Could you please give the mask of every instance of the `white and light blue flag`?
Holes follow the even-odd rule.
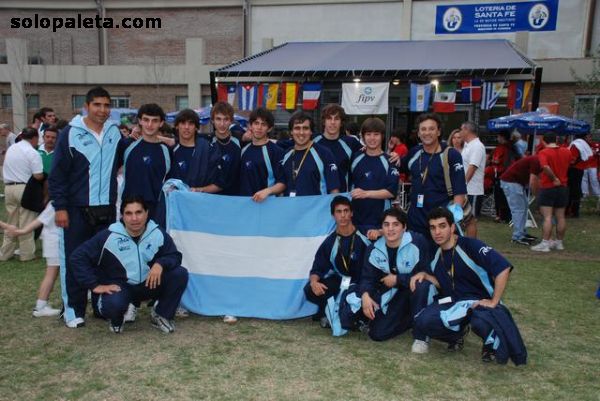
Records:
[[[411,83],[410,88],[410,112],[420,112],[427,111],[429,107],[429,102],[431,90],[431,84],[419,84]]]
[[[188,269],[191,277],[182,299],[183,306],[195,313],[212,316],[228,315],[272,319],[287,319],[304,317],[316,313],[317,307],[306,300],[302,290],[308,279],[316,250],[329,233],[333,231],[335,223],[330,213],[330,203],[333,196],[313,196],[282,198],[271,197],[260,203],[253,202],[250,197],[237,197],[175,191],[168,196],[168,229],[183,257],[182,265]]]

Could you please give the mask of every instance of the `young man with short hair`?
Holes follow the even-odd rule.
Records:
[[[19,228],[23,228],[33,221],[37,216],[36,212],[27,209],[22,206],[23,195],[27,184],[31,177],[39,181],[44,180],[42,159],[36,150],[39,134],[35,128],[25,128],[20,135],[21,140],[7,150],[3,168],[4,189],[5,193],[6,222]],[[34,259],[36,250],[34,234],[31,232],[15,238],[5,234],[0,252],[0,261],[5,261],[13,258],[18,245],[20,261],[28,261]]]
[[[43,172],[47,175],[49,175],[51,170],[52,162],[58,134],[58,130],[55,125],[51,125],[46,128],[43,135],[44,141],[44,149],[38,149],[38,153],[39,153],[42,159],[43,167]]]
[[[116,334],[123,332],[125,316],[129,304],[149,299],[158,300],[151,312],[151,323],[158,329],[165,333],[171,333],[175,330],[173,319],[188,280],[188,271],[181,266],[182,256],[169,235],[153,221],[148,218],[148,208],[143,197],[135,195],[123,198],[121,206],[122,221],[111,224],[109,228],[100,232],[77,248],[71,257],[75,276],[83,287],[92,291],[92,303],[95,314],[109,320],[109,330]]]
[[[122,141],[118,126],[109,120],[110,112],[110,95],[103,87],[96,87],[87,92],[84,107],[87,111],[87,116],[75,116],[67,128],[62,131],[57,141],[49,183],[50,198],[56,211],[55,216],[56,226],[63,228],[63,232],[60,245],[63,249],[60,272],[64,306],[64,319],[67,327],[74,328],[83,326],[87,299],[87,290],[81,287],[74,278],[69,258],[73,250],[96,233],[116,220],[117,178],[117,171],[122,164],[122,154],[128,143]]]
[[[482,361],[487,362],[495,360],[505,364],[509,357],[518,365],[526,363],[527,353],[519,332],[508,309],[501,302],[513,266],[495,250],[479,240],[456,235],[453,214],[445,208],[436,208],[429,213],[428,218],[432,237],[438,247],[428,272],[420,272],[411,278],[410,285],[412,289],[424,282],[432,283],[439,291],[438,300],[426,308],[416,317],[414,331],[419,337],[431,337],[448,343],[448,349],[453,351],[462,349],[465,335],[471,326],[472,331],[483,340]],[[423,342],[411,350],[416,353],[427,353],[429,348],[428,342]]]
[[[430,210],[440,206],[445,207],[452,203],[455,208],[462,208],[465,201],[467,191],[466,187],[464,169],[462,158],[459,152],[451,148],[445,153],[446,145],[441,142],[441,120],[436,113],[424,113],[417,118],[418,135],[422,145],[413,147],[402,161],[402,171],[410,173],[411,179],[410,208],[408,212],[408,223],[409,229],[416,231],[430,239],[430,233],[427,222],[427,215]],[[445,165],[447,167],[452,194],[449,195],[444,172]]]
[[[410,328],[416,315],[428,305],[431,286],[427,283],[422,283],[409,289],[409,283],[413,274],[427,269],[430,260],[428,252],[428,244],[424,237],[417,233],[406,230],[407,216],[405,212],[395,208],[391,208],[384,211],[381,221],[383,236],[370,246],[366,252],[365,261],[361,274],[358,295],[361,296],[360,302],[364,316],[370,320],[368,333],[371,339],[378,341],[386,340],[402,333]],[[413,334],[415,342],[427,340],[424,336]]]
[[[385,135],[385,124],[380,118],[366,118],[361,127],[361,134],[365,143],[365,150],[354,154],[352,158],[350,176],[352,202],[355,210],[354,217],[355,223],[360,230],[367,235],[370,240],[376,240],[380,235],[379,229],[381,228],[380,221],[382,213],[391,206],[391,199],[395,198],[398,191],[399,177],[398,169],[389,162],[389,156],[383,152],[382,146]]]
[[[340,184],[340,192],[346,192],[349,188],[350,161],[354,153],[360,150],[362,146],[356,138],[345,133],[344,124],[347,118],[344,110],[340,105],[334,104],[328,104],[321,110],[321,117],[323,129],[322,133],[314,137],[313,141],[329,149],[334,156],[334,160],[338,168],[338,173]]]
[[[256,108],[250,115],[249,119],[252,135],[252,142],[244,147],[242,151],[240,174],[240,196],[252,196],[253,200],[259,202],[265,200],[268,196],[281,194],[285,189],[284,178],[281,163],[284,153],[278,146],[269,140],[268,133],[273,127],[274,123],[274,118],[271,112],[264,108]]]
[[[156,104],[143,104],[138,111],[138,121],[141,128],[142,137],[129,145],[124,154],[124,161],[123,174],[124,180],[122,198],[138,195],[142,196],[148,208],[150,218],[154,219],[157,206],[164,182],[171,169],[173,157],[171,151],[168,146],[161,142],[158,136],[160,127],[164,124],[165,114],[161,107]]]
[[[312,137],[314,130],[314,124],[312,118],[304,112],[298,111],[292,115],[289,121],[289,126],[294,142],[293,148],[286,153],[282,161],[286,187],[285,195],[290,197],[299,196],[316,195],[339,192],[340,186],[337,166],[332,153],[326,148],[312,141]]]
[[[223,102],[218,102],[211,108],[211,119],[214,129],[214,135],[212,139],[212,144],[217,146],[221,158],[219,166],[221,181],[210,190],[203,191],[218,193],[222,195],[238,195],[239,191],[239,175],[241,152],[241,146],[239,140],[233,136],[230,131],[230,127],[234,120],[234,109],[229,103]]]
[[[467,186],[467,196],[473,212],[473,217],[466,222],[465,235],[473,238],[477,238],[477,219],[479,218],[484,194],[484,175],[486,160],[486,152],[485,147],[479,138],[478,127],[473,122],[467,121],[461,125],[461,132],[465,143],[461,154],[463,161],[465,172],[465,179]]]
[[[319,310],[316,316],[320,321],[322,327],[332,326],[334,336],[345,334],[343,329],[354,328],[357,322],[355,314],[351,313],[347,316],[343,316],[340,310],[340,306],[347,294],[356,291],[360,277],[365,252],[370,242],[352,223],[353,210],[350,200],[344,196],[338,195],[331,202],[331,213],[336,223],[336,228],[321,244],[315,256],[308,283],[304,288],[304,293],[309,301],[319,306]]]
[[[197,113],[190,109],[184,109],[177,114],[174,125],[178,134],[178,139],[173,151],[174,166],[169,178],[179,179],[189,186],[193,191],[200,192],[211,192],[208,190],[213,189],[218,193],[217,183],[221,182],[219,167],[221,157],[219,148],[200,136],[197,132],[199,128],[199,121]]]
[[[539,160],[542,171],[540,175],[540,182],[537,200],[540,211],[544,219],[542,229],[542,233],[543,237],[540,243],[530,248],[531,250],[539,252],[548,252],[552,249],[563,250],[564,248],[563,242],[566,231],[566,226],[565,211],[569,201],[568,188],[568,171],[572,158],[571,151],[567,148],[556,145],[556,136],[546,136],[544,139],[547,144],[545,148],[538,153]],[[553,216],[556,220],[556,239],[552,241]]]

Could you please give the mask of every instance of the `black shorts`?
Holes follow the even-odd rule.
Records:
[[[473,209],[473,213],[476,218],[479,218],[480,216],[482,205],[484,199],[484,195],[467,195],[470,204]]]
[[[538,193],[538,198],[537,200],[539,208],[540,207],[566,208],[568,204],[569,200],[569,194],[568,187],[564,186],[554,187],[555,188],[540,189]]]

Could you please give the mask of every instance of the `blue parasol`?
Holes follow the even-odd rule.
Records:
[[[570,135],[585,134],[590,132],[590,125],[586,122],[544,112],[538,111],[511,115],[488,120],[487,125],[488,130],[493,132],[497,131],[517,129],[521,134],[534,134],[548,132],[552,132],[561,135]]]

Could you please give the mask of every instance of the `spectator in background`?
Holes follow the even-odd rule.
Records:
[[[42,107],[39,111],[41,123],[39,129],[39,133],[43,139],[43,134],[47,128],[52,125],[55,125],[57,121],[57,117],[53,109],[48,107]]]
[[[124,138],[128,138],[131,133],[131,130],[128,126],[124,124],[120,124],[118,128]]]
[[[504,172],[518,157],[517,153],[515,152],[510,133],[506,131],[498,133],[497,138],[498,144],[492,154],[491,164],[493,168],[494,188],[494,197],[496,213],[495,221],[508,223],[511,219],[510,212],[506,198],[500,186],[500,177]]]
[[[407,137],[400,131],[402,130],[396,129],[392,134],[388,142],[387,147],[387,153],[390,154],[395,153],[400,159],[407,155],[409,150],[405,142]]]
[[[527,143],[522,137],[520,133],[516,131],[515,130],[512,134],[511,138],[514,144],[515,151],[516,151],[519,157],[523,157],[526,155],[527,149],[528,144]]]
[[[571,152],[572,158],[568,171],[569,203],[566,212],[566,216],[568,217],[579,218],[580,204],[583,193],[582,192],[582,184],[584,171],[594,160],[592,148],[585,139],[588,134],[576,136],[576,139],[570,144],[569,148]]]
[[[36,149],[39,137],[37,130],[32,128],[25,128],[21,134],[21,141],[8,149],[5,160],[3,171],[6,198],[5,203],[7,215],[7,223],[18,228],[24,228],[36,218],[37,214],[20,206],[26,184],[32,176],[39,181],[44,180],[42,160]],[[21,261],[28,261],[35,258],[35,244],[33,232],[18,237],[19,257]],[[5,233],[3,242],[0,252],[0,261],[6,261],[14,256],[17,244],[17,239],[11,237]]]
[[[43,171],[47,176],[50,174],[56,142],[57,141],[58,131],[56,125],[51,125],[46,128],[43,135],[44,139],[44,149],[38,149],[38,153],[40,154],[42,160],[43,166]]]
[[[590,196],[596,196],[600,206],[600,184],[598,176],[598,169],[600,158],[600,142],[593,142],[592,135],[588,134],[585,139],[593,150],[593,156],[586,163],[586,169],[584,170],[584,174],[582,182],[582,193],[584,197]]]
[[[464,143],[463,134],[461,129],[454,129],[451,133],[447,140],[448,146],[455,149],[461,154],[464,146]]]
[[[538,175],[541,171],[538,154],[519,159],[508,168],[501,176],[501,187],[507,199],[511,211],[513,227],[512,242],[523,245],[529,245],[536,238],[527,234],[527,230],[526,226],[529,207],[529,203],[527,187],[530,193],[535,194],[537,190],[538,179]]]
[[[2,137],[6,137],[6,147],[7,149],[11,146],[15,144],[17,135],[13,133],[10,129],[9,124],[3,123],[4,124],[0,124],[0,136]]]
[[[465,142],[461,155],[462,157],[465,170],[465,177],[467,185],[467,196],[473,211],[473,218],[466,220],[465,235],[473,238],[477,238],[477,219],[479,218],[484,194],[484,173],[486,161],[486,152],[485,147],[479,138],[478,127],[473,122],[467,121],[461,125],[461,135]]]
[[[538,204],[544,219],[543,226],[543,239],[539,244],[531,247],[531,250],[539,252],[548,252],[552,249],[560,250],[564,249],[563,241],[566,230],[565,209],[569,202],[567,184],[568,170],[572,157],[570,150],[564,147],[560,147],[555,143],[555,139],[550,137],[546,139],[547,146],[538,154],[540,165],[543,171],[540,175],[540,189],[538,195]],[[553,216],[556,220],[556,240],[552,240]]]

